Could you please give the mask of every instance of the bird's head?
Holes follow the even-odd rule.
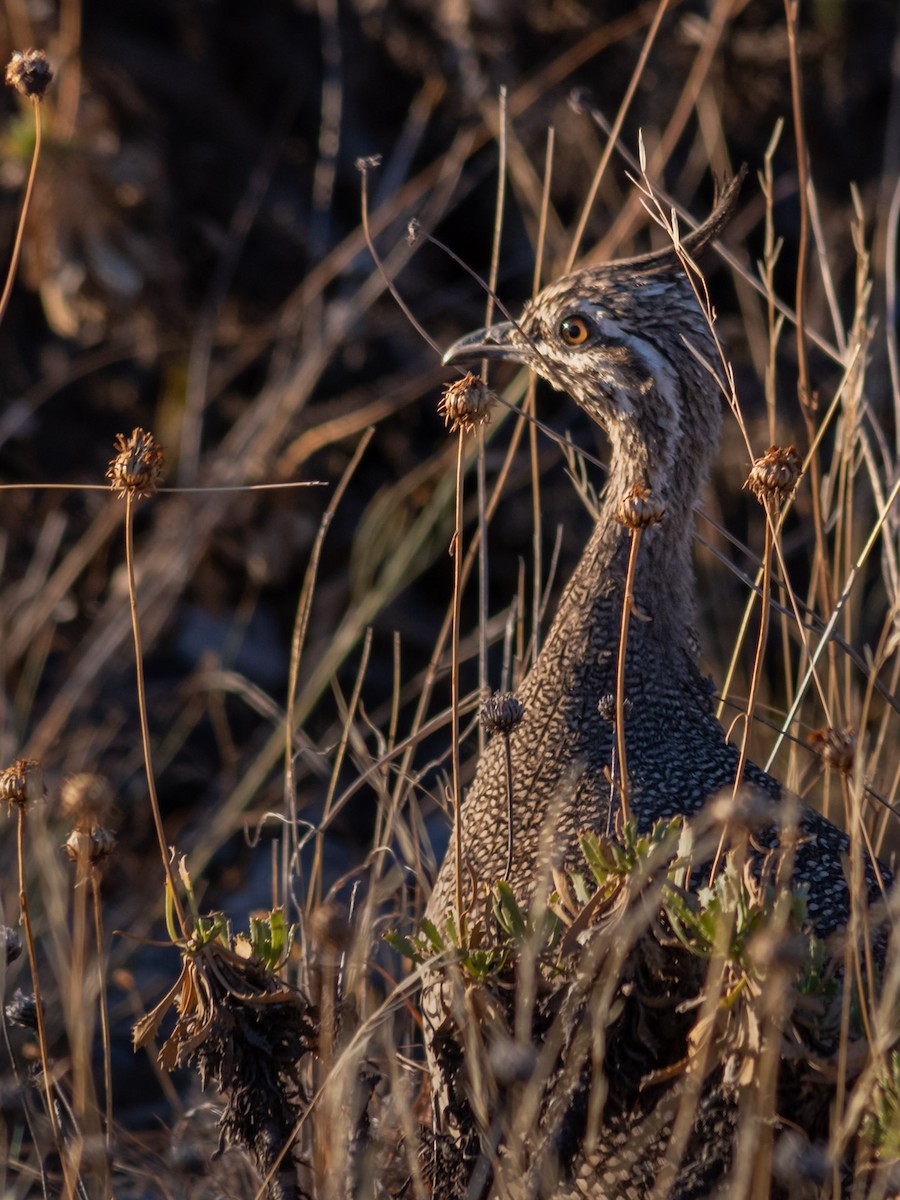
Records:
[[[637,480],[669,492],[673,468],[689,449],[696,459],[696,447],[707,446],[693,474],[697,485],[717,439],[721,411],[717,384],[697,357],[712,361],[715,349],[709,327],[679,255],[673,249],[577,271],[554,282],[528,303],[518,321],[495,324],[459,339],[443,356],[448,365],[485,359],[521,362],[571,396],[590,416],[608,429],[614,448],[628,458]],[[682,249],[691,259],[717,236],[732,214],[743,174],[734,178],[706,223],[681,240]]]

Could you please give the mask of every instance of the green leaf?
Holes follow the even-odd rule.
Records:
[[[495,915],[504,932],[514,940],[522,941],[528,936],[530,931],[528,923],[520,908],[510,885],[505,881],[499,881],[495,886],[494,909]]]
[[[422,917],[420,924],[420,934],[424,935],[435,955],[443,953],[447,948],[447,942],[440,934],[436,926],[429,919]],[[459,942],[458,935],[452,916],[448,916],[447,925],[451,943],[458,946]]]
[[[398,953],[414,962],[419,963],[423,960],[420,947],[408,937],[392,930],[384,934],[385,941]]]
[[[281,967],[290,955],[297,927],[287,925],[282,907],[271,911],[264,919],[251,917],[249,924],[249,940],[252,952],[269,969],[274,971]]]

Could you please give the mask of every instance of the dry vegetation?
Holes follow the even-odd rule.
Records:
[[[490,423],[461,419],[458,392],[439,411],[439,347],[484,322],[484,295],[458,260],[485,276],[510,309],[572,263],[627,255],[666,238],[641,205],[648,180],[663,218],[706,215],[716,179],[750,163],[739,212],[706,276],[734,401],[696,540],[701,636],[724,722],[749,755],[852,834],[848,879],[857,898],[866,853],[893,859],[900,788],[900,369],[895,302],[900,180],[899,24],[890,0],[629,3],[508,5],[335,3],[182,6],[170,0],[46,8],[5,0],[5,52],[45,45],[56,75],[43,101],[9,97],[4,117],[0,207],[11,280],[19,259],[18,218],[29,195],[16,287],[0,303],[3,711],[1,788],[8,805],[0,902],[7,938],[0,1104],[3,1196],[429,1196],[434,1161],[418,1002],[419,967],[446,965],[476,1020],[442,1051],[467,1058],[481,1158],[459,1195],[552,1189],[548,1128],[583,1141],[599,1120],[603,1087],[582,1087],[579,1015],[589,1003],[616,1072],[644,1027],[620,990],[659,950],[696,1007],[669,1013],[688,1052],[695,1105],[711,1062],[738,1053],[741,1125],[727,1197],[770,1195],[889,1197],[900,1189],[900,967],[888,901],[875,919],[857,904],[851,938],[826,948],[805,930],[803,905],[774,862],[768,891],[729,847],[718,886],[688,905],[680,888],[720,847],[722,813],[584,844],[584,871],[559,877],[545,910],[525,912],[500,885],[491,930],[421,926],[425,900],[485,733],[477,717],[485,693],[516,687],[587,534],[602,475],[602,439],[584,415],[525,375],[497,374]],[[803,469],[793,492],[793,459],[765,451],[794,444]],[[568,1127],[576,1091],[583,1126]]]

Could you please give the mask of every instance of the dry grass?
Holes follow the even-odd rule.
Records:
[[[385,164],[367,168],[365,218],[327,243],[289,296],[245,326],[225,298],[263,184],[252,180],[194,332],[175,339],[180,385],[164,338],[146,350],[163,382],[157,434],[170,450],[170,478],[138,505],[108,493],[101,480],[112,437],[86,466],[48,448],[61,477],[4,483],[5,571],[0,608],[6,699],[3,790],[11,811],[0,902],[6,926],[23,925],[24,954],[7,954],[4,997],[22,988],[40,1001],[18,1029],[7,1011],[2,1120],[4,1196],[431,1195],[418,967],[444,965],[471,1018],[447,1053],[464,1053],[480,1140],[476,1166],[498,1196],[551,1187],[553,1138],[578,1094],[587,1145],[599,1134],[605,1097],[599,1067],[622,1037],[620,980],[652,943],[670,953],[697,1005],[680,1020],[690,1050],[666,1168],[647,1195],[669,1196],[709,1069],[736,1045],[748,1072],[728,1197],[767,1197],[775,1173],[799,1194],[885,1198],[897,1192],[900,1154],[899,964],[890,897],[875,916],[861,903],[865,857],[893,858],[898,842],[900,711],[900,392],[894,311],[898,193],[887,162],[877,214],[859,196],[825,205],[803,124],[803,85],[795,3],[766,30],[786,48],[785,130],[769,128],[734,227],[720,269],[697,291],[723,341],[717,370],[730,411],[716,478],[700,512],[697,557],[702,632],[724,723],[746,754],[852,834],[847,873],[855,908],[848,937],[828,947],[835,973],[818,960],[789,887],[790,837],[765,896],[742,869],[754,821],[733,808],[703,818],[632,842],[623,861],[614,847],[587,845],[584,881],[566,877],[528,914],[500,888],[497,929],[422,930],[420,916],[452,822],[462,875],[465,831],[458,812],[482,738],[477,717],[485,690],[512,690],[528,669],[603,482],[587,426],[521,372],[504,381],[489,424],[451,437],[418,412],[444,379],[434,357],[420,354],[386,292],[396,288],[427,335],[443,345],[478,319],[429,237],[438,234],[489,275],[487,310],[509,294],[503,268],[507,228],[534,253],[533,288],[571,263],[628,254],[645,234],[643,200],[670,229],[674,200],[729,165],[728,136],[717,101],[717,63],[744,4],[719,0],[703,21],[654,2],[581,34],[503,93],[483,91],[429,160],[433,124],[460,81],[428,73]],[[59,90],[44,101],[44,158],[26,184],[41,206],[33,240],[47,240],[78,111],[80,9],[70,2],[59,30]],[[824,1142],[786,1162],[772,1129],[790,1086],[778,1081],[783,1046],[807,1020],[802,990],[823,1010],[816,1083]],[[607,51],[631,63],[612,123],[584,97],[577,114],[556,98],[582,64]],[[794,442],[804,461],[799,488],[775,506],[741,492],[753,459]],[[276,593],[285,598],[284,678],[256,674],[254,620]],[[645,71],[671,71],[659,41],[680,31],[674,102],[643,125],[644,158],[629,157],[634,120],[648,116]],[[207,588],[224,633],[218,653],[198,634],[173,677],[159,647],[175,645]],[[340,76],[326,74],[315,180],[321,217],[334,187],[329,132],[340,109]],[[708,899],[706,925],[677,908],[678,886],[721,849],[723,892]],[[475,251],[461,238],[474,193],[489,191],[484,148],[497,145],[501,167],[491,226]],[[106,777],[118,813],[60,806],[65,779]],[[34,381],[0,427],[4,440],[42,410],[58,380]],[[66,367],[66,383],[135,350],[110,340]],[[779,242],[791,172],[800,236]],[[328,373],[379,344],[342,391]],[[179,1064],[197,1068],[213,1083],[205,1102]],[[463,63],[474,51],[461,26],[447,35]],[[128,1060],[122,1034],[136,1021],[141,1048]],[[515,1059],[537,1026],[543,1037],[526,1064]],[[238,1148],[214,1159],[219,1123]],[[257,167],[270,181],[277,152],[266,146]],[[7,24],[24,36],[22,12],[7,4]],[[323,28],[336,37],[336,13],[321,4]],[[248,375],[259,381],[251,403],[239,390]],[[598,1083],[580,1094],[586,1061]],[[412,216],[425,236],[405,237]]]

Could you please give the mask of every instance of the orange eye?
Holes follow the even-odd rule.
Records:
[[[591,334],[591,326],[586,318],[579,315],[564,318],[559,327],[559,335],[567,346],[579,346],[584,344],[589,338]]]

